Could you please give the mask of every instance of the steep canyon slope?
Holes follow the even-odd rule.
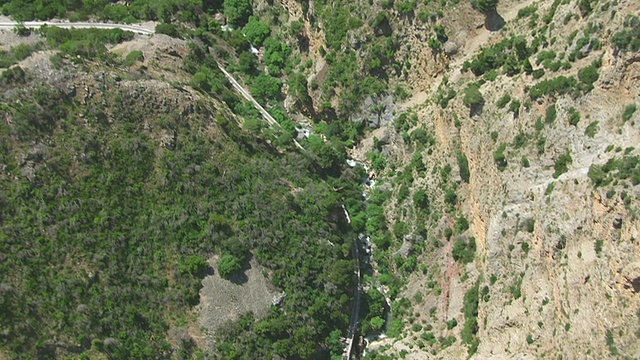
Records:
[[[636,358],[640,352],[640,149],[640,2],[603,0],[479,1],[199,1],[61,2],[61,6],[28,6],[19,0],[0,1],[2,12],[18,20],[46,20],[56,17],[78,21],[155,22],[155,35],[137,35],[117,30],[17,29],[0,32],[0,358],[341,358],[355,298],[354,265],[363,272],[356,346],[357,357],[376,359]],[[223,66],[280,125],[272,127],[230,84],[217,65]]]

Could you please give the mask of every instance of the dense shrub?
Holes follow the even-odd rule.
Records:
[[[568,171],[568,167],[572,162],[572,158],[569,151],[567,151],[556,159],[554,163],[554,168],[555,170],[552,177],[557,178],[562,174]]]
[[[556,54],[555,51],[551,50],[543,50],[538,53],[538,54],[536,58],[536,64],[539,65],[545,62],[546,61],[554,60],[556,58]]]
[[[598,121],[592,121],[585,129],[585,135],[586,135],[590,138],[594,138],[598,130]]]
[[[472,110],[482,106],[484,103],[484,99],[481,92],[479,90],[479,86],[476,84],[471,84],[466,88],[464,93],[463,104]]]
[[[417,191],[416,191],[413,197],[413,202],[416,207],[422,211],[424,211],[428,213],[429,209],[429,200],[427,195],[425,191],[423,190],[419,190]]]
[[[240,270],[242,267],[241,263],[232,255],[226,254],[221,257],[217,266],[218,274],[222,277],[227,277],[235,272]]]
[[[537,4],[533,4],[525,7],[518,10],[517,17],[517,19],[520,19],[528,17],[536,13],[536,12],[538,8]]]
[[[478,314],[479,292],[479,281],[474,286],[466,292],[463,299],[463,312],[465,319],[465,323],[461,333],[462,342],[469,346],[468,352],[469,356],[473,355],[477,350],[478,344],[479,342],[475,335],[478,330],[478,325],[477,318]]]
[[[557,118],[557,108],[555,102],[554,104],[550,106],[546,109],[545,116],[545,122],[548,124],[555,122]]]
[[[107,52],[106,44],[116,44],[133,39],[134,34],[120,29],[112,29],[108,30],[102,29],[64,29],[53,26],[49,27],[41,27],[41,31],[49,44],[54,47],[58,47],[62,52],[75,58],[79,57],[86,58],[100,58],[107,59],[112,58],[112,54]]]
[[[144,57],[142,51],[136,50],[129,52],[125,58],[124,64],[127,66],[130,66],[139,61],[143,61]]]
[[[579,122],[581,117],[579,112],[576,108],[572,107],[571,107],[568,112],[569,118],[568,116],[568,121],[570,125],[575,126],[577,126],[578,122]]]
[[[573,77],[560,76],[555,78],[541,81],[529,89],[529,96],[534,100],[541,98],[548,95],[555,97],[560,95],[569,94],[575,94],[578,89],[577,86],[578,84],[576,79]]]
[[[509,94],[505,94],[496,102],[496,106],[499,108],[503,108],[511,101],[511,97]]]
[[[457,94],[455,90],[451,89],[449,89],[445,96],[444,92],[438,91],[437,96],[437,102],[440,106],[443,109],[447,107],[450,100],[452,100]]]
[[[400,13],[405,15],[413,13],[414,10],[416,5],[416,1],[409,0],[407,1],[396,2],[394,5],[395,9]]]
[[[580,70],[579,69],[578,76],[579,80],[581,81],[589,87],[589,89],[593,88],[593,83],[597,81],[599,77],[599,74],[597,69],[594,65],[590,65]]]
[[[507,168],[507,161],[504,152],[506,149],[506,144],[504,143],[503,142],[493,154],[494,161],[496,164],[499,170],[502,171]]]
[[[37,45],[22,44],[11,47],[8,51],[0,50],[0,68],[8,68],[13,65],[20,61],[25,59],[31,55],[34,51],[38,50],[39,46]]]
[[[3,71],[0,75],[0,84],[4,85],[17,84],[23,83],[26,79],[26,74],[23,69],[19,66],[14,66]],[[0,109],[4,109],[2,106]]]
[[[206,271],[210,268],[210,266],[206,259],[200,256],[195,255],[191,255],[185,258],[182,263],[179,265],[178,270],[185,274],[189,274],[200,277],[205,275]]]
[[[476,243],[475,238],[471,237],[468,241],[463,240],[465,239],[459,238],[456,240],[452,249],[452,256],[454,260],[465,264],[469,263],[474,260],[476,248]]]
[[[457,161],[461,178],[462,180],[463,181],[468,183],[470,178],[469,164],[467,158],[463,153],[459,153],[457,156]]]
[[[578,0],[578,6],[580,13],[583,18],[587,16],[592,12],[593,8],[593,7],[597,2],[599,0]]]
[[[588,176],[592,181],[596,187],[609,184],[617,179],[622,180],[630,179],[632,184],[635,185],[640,184],[640,156],[631,156],[625,155],[621,158],[612,158],[603,165],[591,165],[589,169]]]
[[[615,46],[616,50],[621,51],[635,52],[640,50],[640,21],[638,17],[633,15],[628,15],[624,23],[625,29],[615,34],[614,35],[611,40]]]
[[[506,65],[506,69],[513,75],[521,70],[525,60],[535,52],[535,48],[528,46],[526,39],[522,37],[511,37],[501,41],[488,48],[482,49],[471,62],[468,61],[463,64],[463,71],[471,70],[477,77],[494,69],[498,69]]]
[[[512,144],[512,145],[515,149],[519,149],[524,147],[527,143],[528,137],[526,133],[522,131],[520,131],[514,138]]]
[[[180,38],[180,35],[176,26],[176,25],[168,23],[161,23],[155,26],[155,33],[167,35],[174,38]]]
[[[509,111],[513,113],[514,117],[518,117],[519,115],[521,103],[519,100],[515,99],[513,99],[509,105]]]

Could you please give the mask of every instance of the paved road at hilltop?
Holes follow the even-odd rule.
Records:
[[[133,25],[109,23],[74,22],[63,22],[41,21],[30,21],[21,23],[12,21],[7,22],[0,22],[0,29],[11,29],[20,24],[29,29],[36,29],[45,25],[50,26],[54,26],[62,28],[89,28],[112,29],[118,28],[125,31],[128,31],[140,34],[151,35],[155,33],[154,29],[146,28],[140,25]]]
[[[20,23],[13,21],[2,21],[0,24],[0,29],[12,29],[21,24],[26,28],[35,29],[45,25],[50,26],[54,26],[62,28],[79,28],[119,29],[145,35],[151,35],[155,33],[155,29],[150,29],[140,25],[130,24],[132,25],[111,23],[75,22],[32,21]],[[229,80],[233,87],[239,93],[257,109],[268,123],[272,126],[276,126],[280,127],[280,125],[251,95],[247,90],[243,88],[233,76],[226,71],[220,63],[217,63],[218,67]],[[300,150],[306,150],[294,139],[294,143]]]

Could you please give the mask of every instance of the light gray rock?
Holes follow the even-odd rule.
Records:
[[[446,55],[450,57],[456,54],[457,54],[459,48],[457,44],[456,43],[451,41],[447,41],[444,45],[443,49]]]

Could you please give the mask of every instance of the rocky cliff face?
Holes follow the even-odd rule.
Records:
[[[447,28],[451,31],[470,34],[441,76],[425,77],[414,83],[413,96],[404,107],[418,118],[406,133],[425,128],[437,141],[433,148],[419,148],[410,143],[398,146],[384,146],[395,168],[379,174],[395,186],[394,196],[402,185],[401,172],[420,152],[427,172],[414,171],[411,193],[427,188],[432,209],[441,219],[414,211],[415,204],[393,200],[387,208],[390,222],[404,221],[417,229],[425,225],[429,240],[418,245],[426,249],[418,259],[429,270],[412,274],[402,295],[411,301],[411,309],[401,337],[374,342],[371,348],[388,353],[406,352],[407,358],[457,358],[466,356],[464,341],[465,295],[475,287],[479,293],[476,334],[479,344],[474,358],[580,358],[635,357],[639,352],[640,320],[638,218],[638,181],[630,177],[616,179],[604,186],[597,186],[594,169],[621,159],[627,162],[615,171],[636,171],[640,133],[638,112],[625,119],[623,113],[637,105],[639,97],[637,53],[617,51],[611,37],[624,28],[624,19],[638,11],[637,4],[598,4],[597,10],[581,17],[578,4],[527,3],[502,3],[497,10],[507,22],[502,30]],[[547,43],[529,58],[534,68],[547,70],[539,79],[534,74],[498,75],[495,80],[460,70],[464,62],[476,59],[477,53],[510,37],[521,36],[530,43],[543,33]],[[598,77],[590,90],[571,95],[531,97],[531,88],[540,82],[561,76],[583,78],[584,68],[598,61]],[[454,259],[456,240],[475,238],[475,258],[466,265]],[[464,96],[471,83],[476,83],[484,100],[479,112],[464,105]],[[554,70],[540,58],[540,51],[554,52],[555,60],[568,63]],[[448,347],[429,342],[425,333],[444,339],[452,335],[460,340]],[[522,14],[524,9],[531,9],[542,18],[553,10],[548,27]],[[468,161],[469,180],[462,178],[456,159],[462,154]],[[443,200],[447,187],[457,188],[457,203],[451,207]],[[444,107],[438,103],[446,89],[454,89],[458,95]],[[460,216],[468,219],[469,227],[446,235]],[[374,149],[373,141],[364,141],[354,154],[362,156]],[[396,134],[397,127],[387,126],[384,131]],[[449,165],[448,178],[439,173]],[[454,318],[459,326],[446,326]]]
[[[402,12],[402,5],[354,2],[352,16],[363,21],[346,29],[341,50],[354,54],[347,80],[339,79],[326,36],[330,24],[322,14],[320,4],[287,1],[253,4],[256,16],[279,18],[282,34],[299,21],[299,32],[281,40],[289,45],[308,84],[308,103],[298,108],[290,93],[284,105],[290,117],[315,126],[314,131],[341,121],[365,123],[365,138],[346,150],[352,158],[369,164],[379,192],[372,191],[384,208],[384,239],[373,237],[373,269],[365,280],[367,289],[380,288],[395,301],[384,329],[390,337],[369,343],[366,353],[413,359],[436,358],[580,358],[637,357],[640,352],[640,186],[640,110],[640,58],[636,49],[622,49],[618,35],[639,26],[632,16],[640,11],[638,2],[572,1],[503,1],[489,20],[465,1],[436,8],[426,1],[412,12]],[[38,81],[46,81],[88,109],[78,122],[117,122],[111,111],[134,102],[145,120],[143,131],[158,147],[173,150],[180,135],[166,125],[197,114],[197,106],[236,118],[223,101],[201,102],[205,95],[187,85],[193,78],[182,70],[189,50],[186,42],[157,34],[149,40],[124,42],[110,51],[123,55],[139,49],[144,59],[117,72],[95,71],[90,62],[81,67],[53,69],[49,52],[38,52],[18,64]],[[348,116],[326,109],[341,109],[350,79],[381,78],[389,88],[366,95]],[[42,169],[37,159],[46,157],[46,148],[38,144],[22,152],[20,176],[32,180]],[[201,347],[214,342],[191,322],[188,331]],[[265,290],[256,295],[266,301],[257,313],[265,312],[273,295]],[[384,54],[384,48],[393,54],[378,69],[370,64]],[[401,287],[381,279],[391,274],[403,279]],[[202,117],[203,133],[220,131]],[[221,307],[215,302],[201,303],[202,309]],[[215,299],[209,285],[202,298]],[[261,289],[266,275],[255,273]],[[83,161],[84,153],[74,154],[73,162]],[[204,321],[210,329],[221,321]],[[284,93],[290,85],[282,74]],[[19,41],[18,37],[7,33],[5,38]]]

